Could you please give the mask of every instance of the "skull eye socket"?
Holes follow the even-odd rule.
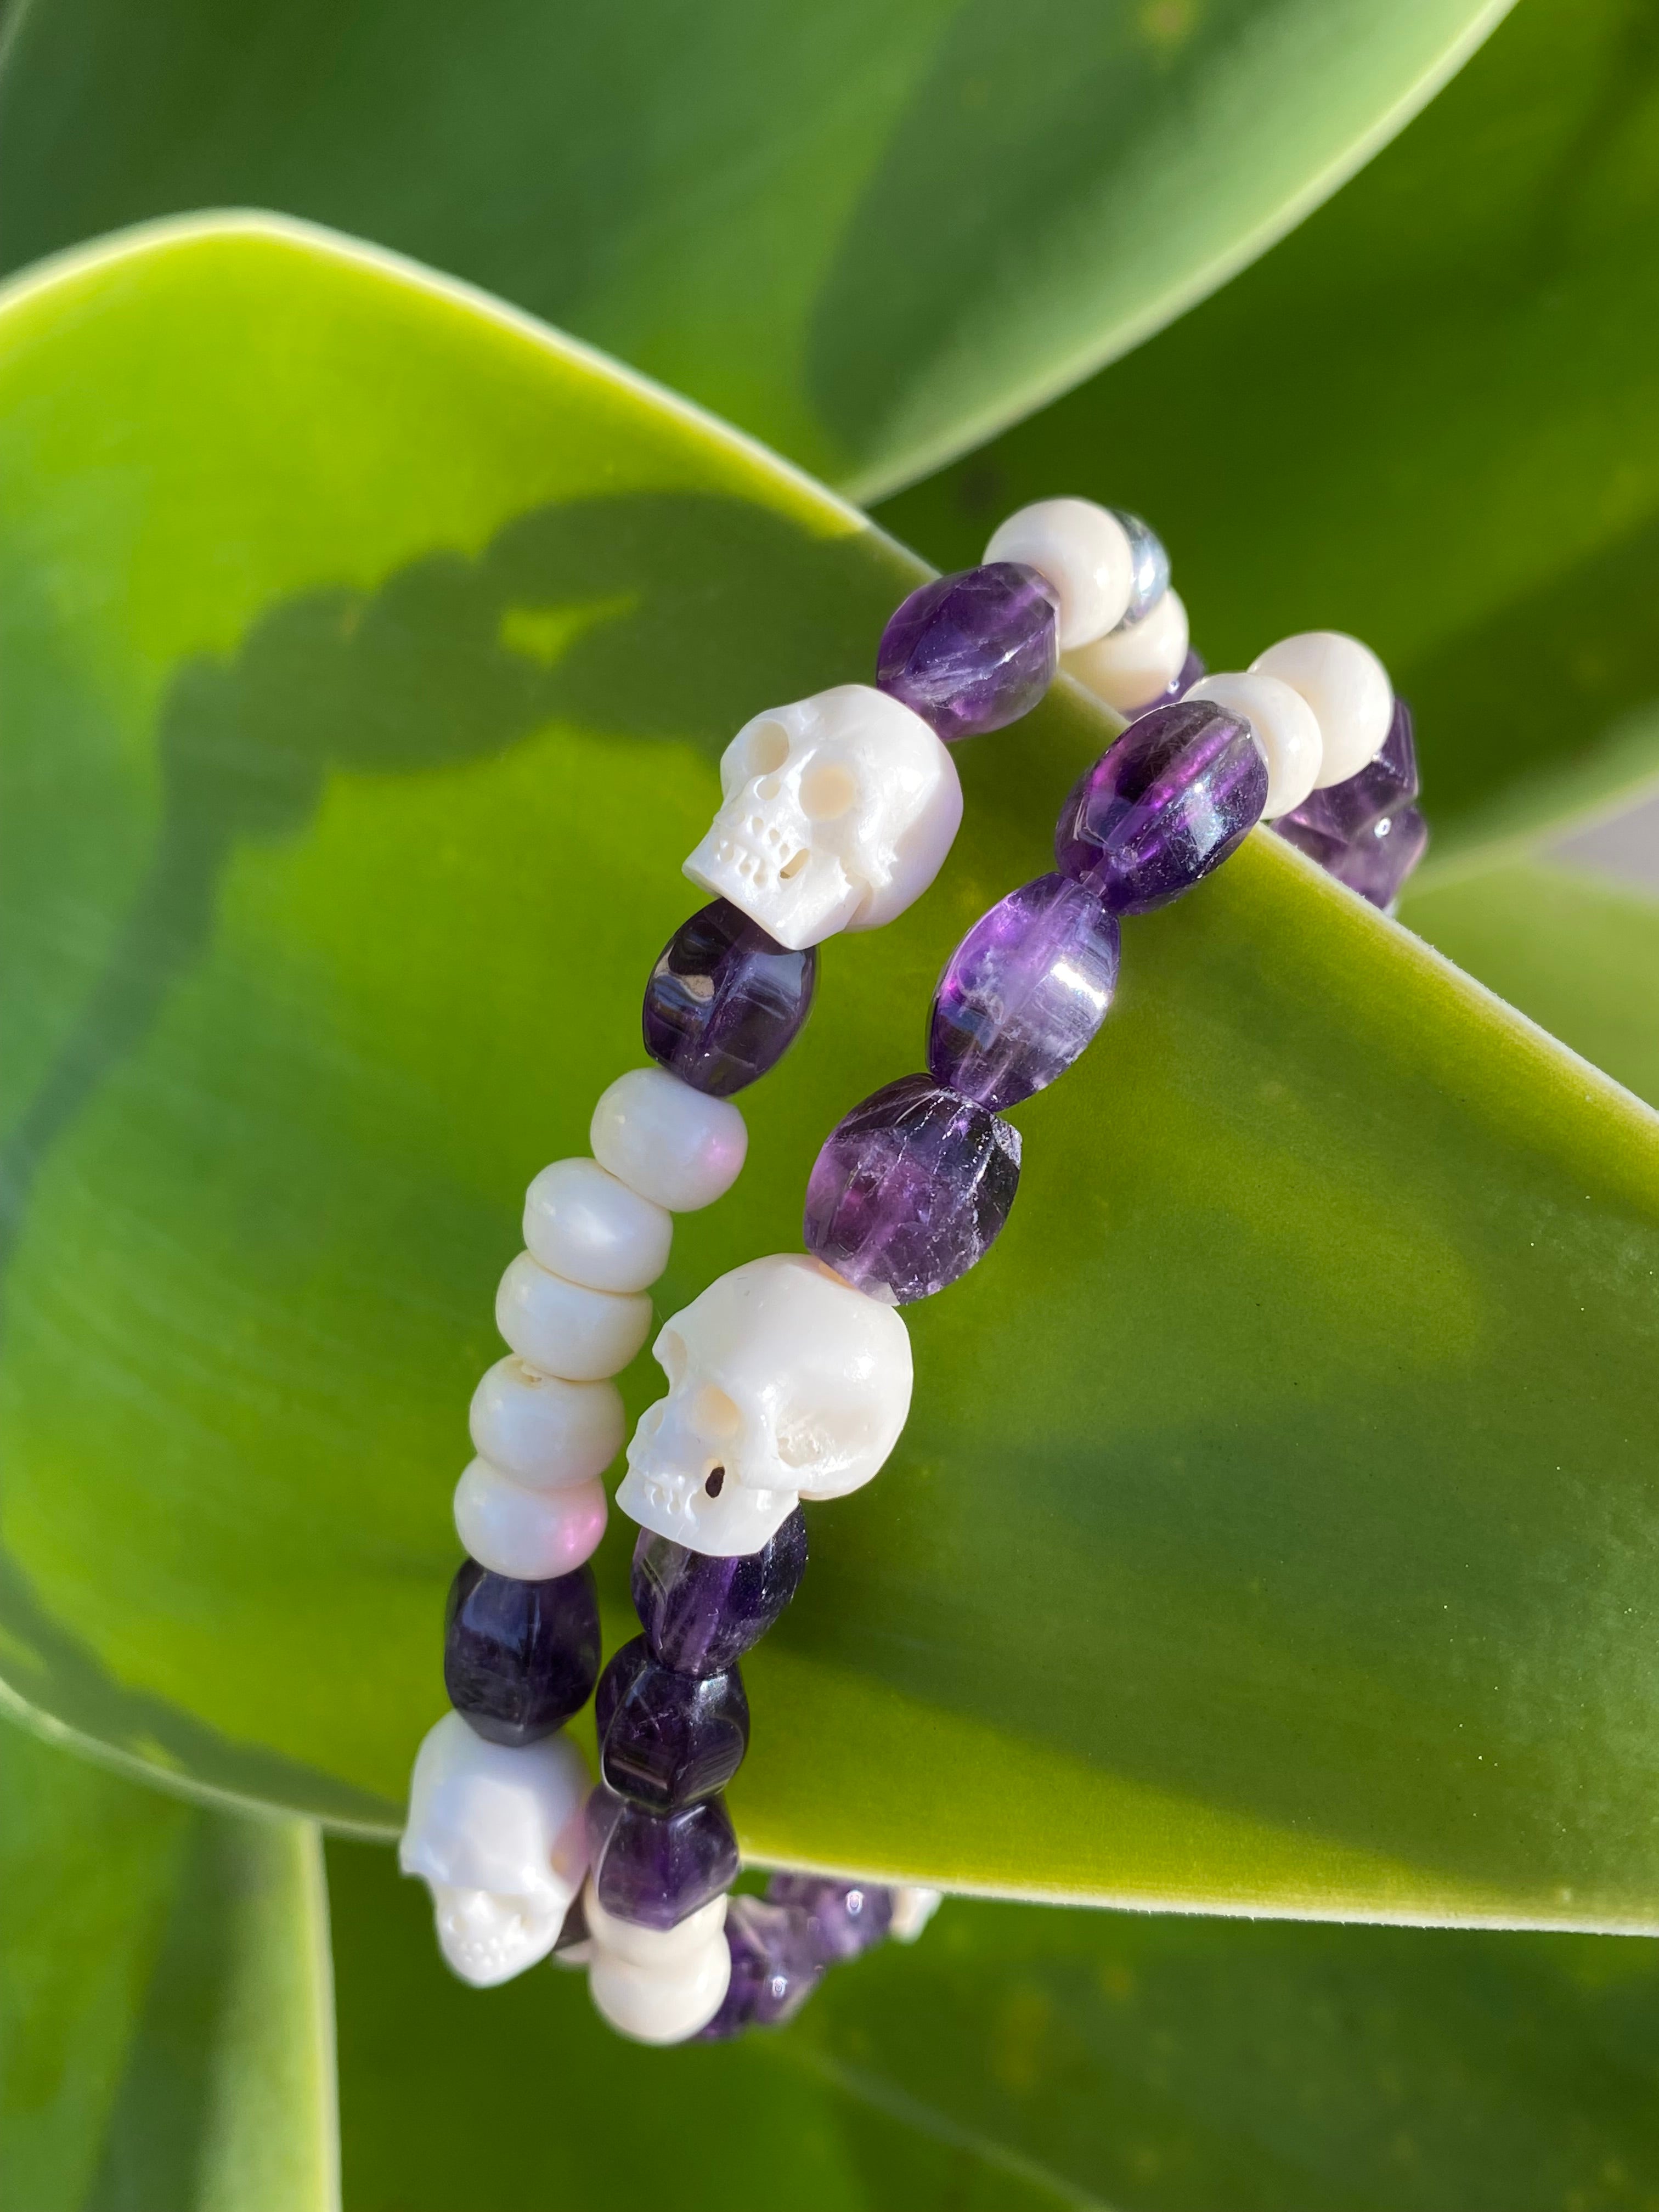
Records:
[[[766,775],[781,768],[787,758],[790,748],[789,735],[781,725],[775,720],[764,720],[750,732],[744,744],[744,764],[747,775],[750,778]]]
[[[692,1413],[698,1428],[703,1434],[719,1437],[736,1436],[742,1425],[742,1417],[738,1408],[728,1394],[710,1383],[698,1391]]]
[[[858,780],[846,766],[834,762],[820,762],[809,768],[800,783],[800,805],[810,820],[831,821],[846,813],[855,803],[859,795]]]

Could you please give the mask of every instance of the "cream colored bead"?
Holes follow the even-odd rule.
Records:
[[[611,1292],[639,1291],[655,1281],[667,1264],[672,1237],[672,1215],[590,1158],[574,1158],[555,1162],[538,1174],[527,1190],[524,1217],[526,1246],[542,1267],[573,1283]]]
[[[568,1381],[592,1381],[608,1376],[627,1366],[644,1343],[650,1327],[653,1305],[643,1293],[617,1294],[574,1284],[544,1268],[527,1252],[518,1255],[504,1273],[496,1296],[496,1328],[513,1351],[530,1364]]]
[[[1172,587],[1165,591],[1139,623],[1111,632],[1094,643],[1065,654],[1063,670],[1118,712],[1129,714],[1155,699],[1178,677],[1188,649],[1188,623],[1184,605]]]
[[[1274,820],[1303,804],[1319,780],[1322,749],[1319,720],[1306,700],[1283,680],[1261,672],[1223,672],[1200,678],[1184,696],[1187,700],[1206,700],[1248,720],[1268,764],[1268,790],[1262,816]]]
[[[1007,518],[993,534],[985,551],[985,562],[1018,562],[1035,568],[1053,586],[1060,599],[1059,643],[1062,653],[1091,643],[1114,629],[1128,609],[1134,580],[1134,554],[1127,532],[1109,510],[1085,499],[1062,497],[1032,503]]]
[[[665,1931],[643,1927],[613,1917],[601,1905],[591,1875],[583,1895],[583,1912],[592,1942],[618,1960],[655,1971],[666,1971],[693,1960],[709,1942],[720,1936],[726,1923],[728,1899],[724,1893]]]
[[[551,1489],[591,1481],[600,1475],[621,1450],[627,1433],[625,1408],[619,1391],[611,1381],[571,1382],[545,1373],[511,1354],[485,1372],[471,1402],[469,1425],[476,1453],[528,1488]]]
[[[1367,646],[1344,634],[1316,630],[1279,640],[1250,664],[1252,672],[1273,675],[1298,692],[1314,710],[1320,725],[1323,757],[1315,788],[1323,788],[1347,780],[1375,757],[1387,738],[1394,708],[1393,689],[1383,665]]]
[[[943,1893],[935,1888],[915,1884],[896,1887],[892,1893],[892,1909],[889,1931],[891,1939],[908,1944],[917,1941],[943,1902]]]
[[[708,2024],[719,2010],[729,1988],[731,1960],[724,1933],[717,1935],[690,1958],[662,1970],[631,1963],[595,1942],[589,1966],[589,1989],[596,2008],[612,2027],[637,2042],[667,2045],[687,2040]]]
[[[608,1510],[605,1487],[598,1480],[553,1490],[530,1488],[518,1483],[482,1458],[475,1458],[462,1474],[454,1495],[454,1521],[459,1540],[469,1555],[490,1571],[517,1580],[540,1581],[570,1573],[591,1557],[604,1534]]]
[[[635,1069],[611,1084],[599,1099],[592,1120],[590,1139],[596,1158],[611,1175],[659,1206],[675,1212],[697,1211],[721,1197],[738,1176],[746,1154],[747,1130],[740,1111],[728,1101],[702,1094],[659,1067]]]

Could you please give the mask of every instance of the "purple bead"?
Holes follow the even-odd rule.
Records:
[[[808,1182],[804,1237],[809,1250],[866,1293],[890,1304],[903,1304],[932,1294],[960,1277],[981,1259],[1002,1229],[1017,1192],[1020,1158],[1019,1133],[988,1109],[921,1074],[890,1082],[844,1116],[820,1151]]]
[[[541,1581],[519,1581],[496,1574],[468,1559],[453,1579],[447,1606],[443,1679],[452,1703],[477,1734],[494,1742],[520,1746],[550,1733],[579,1711],[592,1691],[602,1648],[595,1577],[586,1565],[565,1576]]]
[[[928,1068],[938,1081],[994,1110],[1002,1110],[1049,1085],[1080,1054],[1097,1032],[1109,1006],[1119,969],[1119,925],[1092,892],[1063,875],[1048,874],[1013,891],[989,910],[966,935],[945,966],[933,1002],[928,1042]]]
[[[1060,871],[1091,889],[1115,913],[1146,912],[1163,905],[1189,889],[1227,858],[1261,816],[1267,789],[1267,764],[1246,720],[1206,700],[1161,707],[1137,720],[1079,781],[1066,801],[1055,832],[1055,855]]]
[[[1169,685],[1153,699],[1132,712],[1126,719],[1133,721],[1159,708],[1177,702],[1207,672],[1206,662],[1196,652],[1189,649],[1180,671]]]
[[[817,969],[817,951],[789,951],[727,901],[718,899],[683,922],[659,956],[647,985],[642,1013],[643,1043],[652,1058],[695,1090],[727,1097],[769,1072],[794,1040],[811,1008]]]
[[[1428,842],[1428,826],[1417,807],[1407,805],[1391,816],[1384,816],[1351,841],[1328,866],[1329,873],[1382,910],[1391,909],[1406,880],[1422,857]]]
[[[658,1812],[671,1811],[713,1795],[735,1775],[746,1753],[750,1730],[749,1706],[738,1668],[699,1677],[672,1671],[653,1662],[642,1636],[623,1647],[606,1666],[594,1704],[603,1779],[613,1791]]]
[[[1042,699],[1058,667],[1058,595],[1039,572],[1022,563],[1000,562],[942,577],[911,593],[891,617],[883,633],[878,653],[877,686],[918,713],[946,743],[995,729],[1022,717]]]
[[[586,1807],[586,1827],[596,1893],[603,1908],[618,1919],[664,1931],[730,1887],[740,1868],[737,1841],[723,1799],[716,1796],[666,1814],[629,1803],[601,1784],[592,1792]]]
[[[817,1877],[779,1874],[769,1879],[766,1893],[769,1902],[794,1908],[805,1914],[814,1954],[826,1964],[849,1960],[881,1942],[888,1935],[892,1917],[891,1891],[875,1884],[848,1884]]]
[[[648,1531],[641,1531],[634,1553],[630,1589],[651,1655],[660,1664],[686,1676],[702,1677],[723,1673],[763,1637],[793,1599],[808,1564],[805,1514],[798,1506],[763,1547],[755,1553],[728,1558],[706,1556]]]
[[[1377,755],[1355,775],[1334,786],[1314,791],[1291,815],[1283,818],[1318,835],[1346,844],[1386,815],[1397,814],[1418,797],[1420,787],[1411,713],[1404,702],[1397,698],[1388,735]]]
[[[799,2011],[822,1977],[824,1965],[813,1950],[805,1916],[787,1906],[745,1895],[732,1899],[727,1911],[726,1936],[732,1963],[731,1982],[719,2013],[702,2033],[701,2040],[726,2040],[747,2027],[782,2025]]]

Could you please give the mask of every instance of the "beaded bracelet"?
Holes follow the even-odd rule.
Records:
[[[420,1747],[400,1863],[431,1887],[441,1949],[463,1978],[493,1984],[549,1955],[588,1967],[595,2004],[618,2030],[649,2043],[726,2035],[790,2017],[830,1963],[924,1926],[938,1893],[775,1875],[765,1897],[729,1897],[739,1853],[721,1793],[745,1756],[750,1719],[738,1664],[793,1600],[807,1562],[805,1501],[847,1495],[879,1471],[908,1416],[912,1362],[899,1307],[944,1288],[981,1259],[1005,1224],[1018,1184],[1020,1137],[1001,1112],[1055,1080],[1100,1029],[1117,981],[1120,915],[1162,907],[1215,869],[1261,818],[1371,902],[1387,908],[1425,847],[1411,720],[1373,653],[1335,632],[1286,638],[1240,673],[1206,674],[1158,538],[1135,517],[1074,499],[1023,508],[994,532],[983,564],[912,592],[883,631],[875,688],[848,684],[754,718],[721,757],[722,806],[685,872],[718,896],[675,932],[647,982],[642,1033],[652,1061],[607,1089],[592,1115],[592,1158],[555,1162],[529,1187],[523,1252],[502,1277],[495,1318],[511,1352],[479,1383],[454,1517],[467,1554],[449,1595],[444,1679],[453,1706]],[[926,1073],[893,1081],[845,1115],[820,1152],[806,1188],[804,1254],[769,1255],[728,1272],[664,1326],[653,1346],[670,1389],[637,1424],[617,1501],[640,1525],[631,1585],[642,1629],[598,1678],[599,1785],[562,1728],[594,1691],[601,1645],[591,1558],[606,1523],[601,1475],[622,1447],[625,1422],[613,1376],[643,1345],[676,1212],[713,1203],[742,1169],[747,1133],[731,1096],[776,1064],[809,1015],[823,939],[893,919],[928,888],[951,848],[963,802],[945,742],[1006,726],[1037,703],[1061,664],[1128,723],[1066,799],[1055,832],[1056,871],[1010,893],[970,928],[945,966],[931,1009]]]

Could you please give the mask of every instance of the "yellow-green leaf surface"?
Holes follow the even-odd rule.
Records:
[[[386,1829],[441,1693],[438,1622],[456,1553],[448,1504],[524,1183],[546,1159],[581,1150],[595,1092],[639,1056],[637,994],[659,945],[697,898],[677,872],[714,801],[718,750],[750,712],[867,670],[882,616],[918,571],[854,513],[689,410],[511,315],[328,238],[234,226],[136,239],[46,272],[3,306],[5,1066],[11,1223],[1,1365],[3,1666],[18,1694],[91,1737],[204,1786]],[[732,1801],[749,1852],[1021,1892],[1236,1910],[1656,1926],[1654,1354],[1659,1338],[1659,1121],[1265,835],[1187,902],[1127,929],[1121,1003],[1084,1064],[1026,1108],[1021,1198],[990,1261],[909,1316],[919,1378],[910,1429],[878,1483],[814,1518],[807,1587],[749,1669],[756,1742]],[[681,1223],[658,1309],[672,1312],[724,1267],[797,1243],[805,1170],[836,1115],[915,1060],[942,957],[974,913],[1045,864],[1057,800],[1108,730],[1066,690],[1018,728],[958,748],[968,817],[940,884],[896,926],[830,945],[813,1022],[781,1071],[745,1096],[750,1162],[732,1198]],[[617,1525],[600,1562],[620,1634],[628,1529]],[[624,1380],[636,1411],[659,1387],[646,1358]]]
[[[1645,1945],[1607,1936],[1256,1924],[950,1900],[916,1948],[889,1947],[830,1974],[794,2024],[720,2047],[646,2051],[613,2037],[592,2011],[582,1976],[549,1967],[481,1998],[451,1979],[435,1957],[423,1891],[398,1881],[391,1854],[343,1843],[328,1850],[339,2000],[343,2170],[351,2212],[509,2203],[521,2212],[656,2212],[668,2193],[678,2212],[1633,2212],[1659,2198],[1659,1963]]]
[[[6,1723],[0,1723],[0,2203],[27,2212],[337,2212],[339,2199],[331,1972],[320,1837],[309,1822],[212,1814],[110,1771]]]
[[[0,74],[0,265],[9,267],[134,220],[216,205],[266,205],[365,235],[474,281],[629,359],[835,480],[869,491],[940,464],[1124,350],[1262,250],[1395,131],[1501,16],[1508,0],[708,0],[690,9],[675,0],[485,0],[459,9],[439,0],[291,0],[251,20],[242,0],[35,0],[15,9]]]
[[[1659,29],[1649,0],[1526,0],[1434,105],[1328,206],[1246,274],[1150,344],[958,467],[893,502],[880,519],[947,568],[976,558],[998,516],[1026,499],[1071,489],[1141,511],[1169,540],[1198,643],[1214,667],[1242,666],[1276,635],[1311,627],[1342,627],[1375,643],[1416,709],[1435,865],[1461,841],[1513,831],[1659,769],[1659,660],[1651,613],[1659,588]]]

